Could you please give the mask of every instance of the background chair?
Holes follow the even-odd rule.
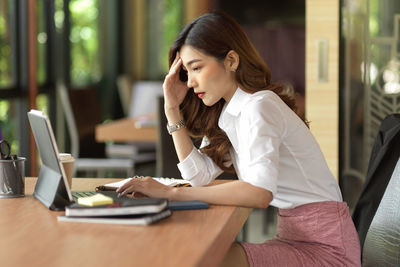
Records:
[[[163,94],[161,81],[140,81],[132,83],[128,76],[122,74],[117,80],[117,84],[121,102],[123,106],[124,112],[126,117],[139,118],[142,116],[148,125],[143,127],[157,127],[157,118],[156,114],[157,110],[157,97]],[[155,163],[156,159],[156,142],[131,142],[129,143],[114,143],[106,144],[106,154],[108,157],[135,158],[137,164],[151,163]],[[150,170],[146,170],[146,175],[155,175]],[[147,117],[150,113],[153,117]]]
[[[158,138],[157,149],[156,174],[158,177],[162,177],[181,178],[181,175],[177,165],[179,162],[175,149],[172,138],[168,133],[166,128],[167,120],[164,111],[164,98],[160,95],[157,100],[158,101],[157,105],[158,123],[157,129],[158,127]]]
[[[73,177],[77,176],[78,172],[93,172],[95,177],[105,177],[105,171],[119,172],[124,171],[127,177],[133,175],[134,158],[127,158],[123,159],[117,158],[104,158],[104,144],[95,142],[94,133],[95,125],[101,122],[97,100],[97,96],[94,89],[82,89],[76,90],[72,93],[74,102],[75,109],[73,109],[67,88],[62,84],[57,85],[57,93],[60,98],[67,125],[70,138],[71,153],[75,160]],[[94,158],[87,158],[91,156]]]
[[[363,266],[400,266],[400,200],[399,196],[400,188],[400,114],[393,114],[386,117],[381,124],[373,146],[368,166],[367,177],[353,213],[353,220],[359,235],[362,252],[362,262]]]
[[[130,104],[133,88],[132,90],[132,85],[133,83],[130,78],[127,74],[122,74],[117,77],[117,82],[116,80],[118,91],[119,97],[122,107],[123,112],[126,117],[129,115]]]

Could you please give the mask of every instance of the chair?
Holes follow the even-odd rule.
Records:
[[[164,111],[164,99],[161,95],[157,100],[158,102],[157,106],[158,122],[158,140],[157,147],[156,174],[158,177],[162,177],[181,178],[181,175],[177,165],[179,162],[174,146],[172,138],[168,133],[166,129],[167,120]]]
[[[94,126],[100,121],[88,122],[93,121],[90,117],[94,117],[99,116],[99,109],[96,109],[96,103],[87,103],[96,100],[96,96],[94,90],[89,89],[79,90],[74,90],[76,94],[77,92],[81,94],[78,98],[85,101],[85,105],[79,105],[88,109],[79,113],[81,123],[81,134],[78,130],[76,117],[78,117],[72,107],[69,94],[67,88],[62,84],[57,84],[57,93],[61,101],[62,107],[65,117],[70,137],[71,149],[71,154],[75,159],[73,176],[75,177],[79,171],[88,172],[95,172],[97,177],[104,177],[105,171],[125,171],[127,177],[133,175],[134,158],[128,158],[124,159],[116,158],[98,158],[104,155],[104,145],[93,148],[96,146],[88,146],[89,142],[94,142]],[[81,142],[83,139],[88,151],[83,152],[81,149]],[[82,155],[93,155],[97,158],[81,158]],[[81,95],[83,94],[87,95],[84,97]]]
[[[400,192],[400,160],[398,160],[395,168],[375,215],[367,232],[363,248],[363,256],[362,258],[363,266],[400,266],[400,200],[399,196]]]
[[[400,114],[393,114],[386,117],[382,122],[375,140],[372,150],[368,167],[367,177],[353,213],[353,220],[359,235],[360,242],[362,250],[362,262],[363,266],[400,266],[400,198],[398,197],[400,190]]]
[[[162,82],[156,81],[140,81],[136,82],[132,85],[129,78],[125,75],[121,75],[117,80],[117,84],[121,102],[124,108],[125,115],[134,118],[150,114],[155,114],[157,109],[157,97],[162,95]],[[106,144],[106,154],[108,157],[135,158],[137,163],[148,163],[156,161],[156,146],[155,142],[133,142],[131,143],[120,143]],[[126,106],[128,102],[130,106]]]
[[[119,96],[119,98],[122,106],[123,112],[125,116],[128,116],[130,107],[130,102],[132,94],[132,84],[133,84],[129,76],[125,74],[124,74],[117,77],[117,82],[116,80]]]

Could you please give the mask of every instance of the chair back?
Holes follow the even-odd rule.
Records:
[[[388,185],[377,210],[367,233],[364,244],[362,261],[364,266],[400,266],[400,186],[400,158],[397,163]]]
[[[129,76],[125,74],[118,76],[117,81],[117,85],[118,89],[119,97],[122,107],[124,115],[126,118],[129,114],[130,107],[130,103],[132,92],[132,82]]]
[[[162,82],[160,81],[139,81],[134,83],[131,98],[130,106],[129,117],[136,117],[144,115],[153,114],[157,114],[157,101],[158,97],[163,95]]]
[[[71,154],[76,158],[82,158],[86,157],[95,158],[105,158],[105,148],[103,143],[97,143],[95,139],[95,127],[102,122],[101,117],[101,112],[97,94],[95,88],[76,89],[68,90],[63,84],[57,85],[57,90],[60,97],[63,110],[66,119],[68,131],[70,136],[71,148]]]
[[[383,266],[380,264],[376,265],[375,262],[390,261],[397,260],[397,264],[392,266],[400,266],[400,227],[400,201],[396,197],[400,191],[399,181],[400,179],[399,161],[400,153],[400,114],[390,114],[382,121],[372,149],[366,178],[360,195],[353,213],[353,220],[358,233],[362,250],[362,258],[363,266]],[[392,232],[397,230],[397,234]]]
[[[159,177],[182,178],[180,172],[177,166],[179,160],[177,156],[172,138],[172,136],[168,134],[166,127],[167,123],[167,119],[164,112],[164,99],[161,95],[157,98],[157,102],[158,128],[158,139],[156,153],[157,153],[156,168],[156,175]]]
[[[70,101],[68,93],[68,90],[64,84],[60,83],[58,84],[57,85],[57,95],[59,96],[62,108],[66,121],[68,131],[70,138],[71,151],[71,155],[75,158],[78,158],[79,154],[79,136],[78,131],[75,120]]]

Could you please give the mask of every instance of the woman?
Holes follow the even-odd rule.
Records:
[[[171,200],[201,200],[212,204],[235,205],[256,208],[264,208],[271,205],[279,208],[278,234],[275,238],[263,244],[237,243],[233,244],[223,263],[227,266],[274,266],[279,264],[289,266],[360,266],[360,251],[358,237],[351,219],[347,205],[343,202],[338,185],[328,168],[321,152],[306,123],[296,115],[294,100],[284,93],[284,87],[271,81],[271,73],[238,24],[230,16],[219,13],[208,13],[198,18],[184,28],[172,46],[169,54],[170,70],[164,81],[165,112],[168,122],[168,130],[172,136],[179,160],[178,166],[184,179],[191,183],[191,188],[171,188],[158,183],[149,177],[134,179],[117,190],[121,193],[136,192],[152,197],[165,197]],[[214,186],[203,187],[224,171],[236,172],[238,180]],[[191,136],[204,137],[200,150],[194,147]]]

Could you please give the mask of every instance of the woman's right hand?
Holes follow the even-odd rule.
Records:
[[[166,76],[164,81],[163,86],[165,105],[165,111],[179,111],[179,106],[183,101],[189,89],[186,83],[181,81],[179,78],[179,71],[182,65],[182,60],[178,52],[172,64],[168,74]]]

